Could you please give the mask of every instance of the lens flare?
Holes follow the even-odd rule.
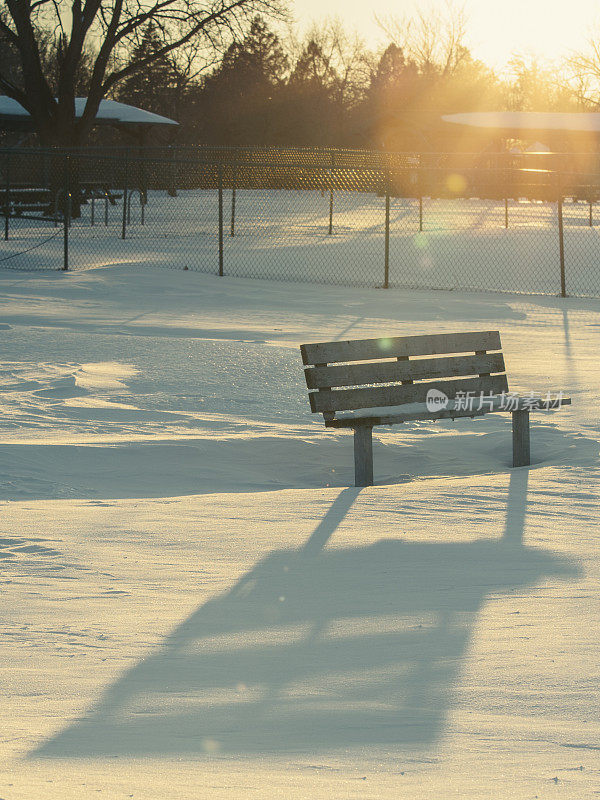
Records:
[[[447,188],[452,194],[457,195],[462,195],[465,191],[467,187],[467,182],[464,176],[457,173],[453,173],[448,176],[446,180],[446,184]]]

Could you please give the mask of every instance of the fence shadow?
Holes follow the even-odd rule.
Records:
[[[345,489],[304,546],[297,550],[273,551],[226,593],[204,604],[167,638],[157,652],[123,675],[86,716],[40,746],[29,757],[62,758],[220,753],[257,754],[319,751],[354,746],[385,745],[407,750],[431,747],[441,738],[479,610],[489,594],[529,588],[550,575],[563,579],[578,575],[574,564],[546,550],[524,546],[522,538],[526,507],[528,470],[516,470],[511,477],[503,536],[469,541],[446,541],[448,532],[443,530],[436,541],[381,540],[365,547],[322,549],[352,506],[359,490]]]

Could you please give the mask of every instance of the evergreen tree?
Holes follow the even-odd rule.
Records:
[[[174,78],[172,65],[167,56],[163,56],[151,61],[144,70],[136,71],[122,83],[118,93],[118,99],[122,101],[161,115],[170,116],[174,114]],[[156,26],[153,22],[149,22],[143,30],[140,41],[132,51],[129,59],[131,63],[138,62],[152,56],[160,50],[163,44]]]
[[[232,43],[227,50],[219,67],[205,82],[202,101],[198,112],[204,116],[203,124],[205,141],[221,143],[244,144],[266,144],[275,139],[273,127],[277,122],[277,95],[288,67],[288,60],[278,37],[267,25],[263,18],[258,16],[253,19],[247,34],[241,41]]]

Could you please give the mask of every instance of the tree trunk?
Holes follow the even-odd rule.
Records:
[[[53,162],[54,166],[51,182],[52,196],[52,214],[56,208],[64,214],[66,210],[66,190],[67,185],[71,200],[70,216],[75,219],[81,217],[81,207],[83,199],[83,191],[80,181],[80,166],[76,151],[87,137],[87,132],[83,130],[74,117],[73,120],[53,127],[39,134],[40,143],[43,147],[65,151],[70,154],[68,162],[64,155],[57,153],[56,157]]]

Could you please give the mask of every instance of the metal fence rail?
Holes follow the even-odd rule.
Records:
[[[121,149],[74,151],[0,150],[0,213],[4,234],[0,244],[0,269],[88,269],[118,264],[151,265],[235,276],[367,286],[600,296],[599,233],[595,212],[600,176],[575,165],[553,157],[551,168],[493,164],[473,166],[474,157],[260,148],[163,148],[142,151]]]

